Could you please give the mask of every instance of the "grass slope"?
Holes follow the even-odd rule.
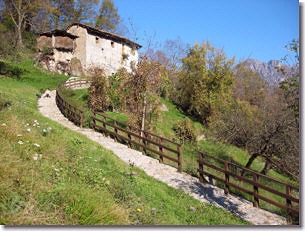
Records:
[[[42,116],[38,111],[36,93],[48,87],[52,89],[67,77],[44,74],[34,67],[32,62],[26,59],[21,64],[11,64],[23,70],[18,80],[4,77],[0,77],[0,179],[0,224],[11,225],[151,225],[246,225],[247,223],[231,214],[213,206],[200,203],[189,196],[147,176],[144,172],[136,168],[131,164],[124,163],[112,153],[79,133],[73,132],[62,126]]]
[[[205,135],[205,139],[200,141],[196,144],[185,142],[182,147],[182,157],[183,171],[196,176],[198,175],[197,171],[198,165],[197,161],[198,157],[197,151],[200,150],[217,157],[245,166],[249,158],[248,152],[233,146],[216,141],[210,134],[210,132],[199,123],[192,119],[192,124],[198,135],[203,134]],[[176,141],[179,141],[173,129],[177,123],[185,118],[187,116],[183,112],[179,111],[175,105],[166,99],[161,99],[161,103],[165,105],[168,109],[168,111],[162,111],[157,122],[154,123],[153,128],[155,133]],[[88,94],[87,90],[80,90],[70,91],[67,95],[73,105],[81,106],[85,111],[89,109],[86,105],[86,101]],[[268,176],[269,176],[286,183],[297,184],[288,177],[273,170],[268,171]],[[272,205],[261,200],[260,205],[261,207],[270,211],[284,215],[286,215],[286,212]],[[260,189],[259,192],[271,199],[273,199],[280,203],[284,204],[286,203],[285,199],[269,192]],[[255,170],[259,172],[264,168],[264,161],[258,158],[251,164],[251,169]],[[115,112],[107,112],[108,116],[109,116],[123,122],[127,123],[128,118],[121,113]],[[252,201],[254,197],[231,187],[230,192]],[[278,184],[269,182],[264,185],[266,185],[285,193],[286,189]],[[252,190],[252,186],[238,182],[235,183],[247,189]],[[210,170],[213,173],[218,176],[223,177],[223,174]],[[165,160],[165,163],[176,166],[172,161]],[[215,184],[223,187],[223,183],[218,183],[216,180]],[[159,158],[156,155],[148,154],[155,158]],[[296,195],[298,193],[292,193]]]

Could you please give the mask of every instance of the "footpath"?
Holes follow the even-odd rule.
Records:
[[[225,195],[223,190],[213,185],[200,183],[197,178],[191,176],[185,173],[179,173],[176,168],[164,164],[160,164],[158,160],[152,158],[144,155],[140,152],[127,147],[127,146],[116,142],[112,139],[91,129],[81,128],[75,125],[62,115],[55,102],[56,90],[51,91],[51,98],[40,98],[38,101],[39,111],[46,117],[57,122],[70,129],[76,131],[85,135],[92,140],[98,143],[102,146],[110,150],[126,163],[132,162],[139,168],[145,171],[146,174],[176,189],[181,190],[202,202],[211,204],[229,211],[241,218],[255,225],[287,225],[287,222],[285,218],[276,214],[267,211],[262,209],[253,207],[251,202],[237,196],[231,195]]]

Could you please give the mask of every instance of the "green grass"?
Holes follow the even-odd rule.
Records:
[[[38,110],[36,93],[42,89],[49,88],[53,89],[63,80],[68,77],[58,75],[56,76],[42,73],[37,69],[33,67],[33,62],[26,59],[18,64],[12,64],[27,70],[17,79],[1,77],[0,82],[0,184],[0,223],[7,225],[247,225],[247,223],[233,215],[211,205],[203,204],[187,195],[147,176],[143,171],[123,162],[110,152],[81,134],[72,131],[42,116]],[[195,207],[196,211],[191,211],[189,207]],[[135,175],[130,175],[133,171]]]

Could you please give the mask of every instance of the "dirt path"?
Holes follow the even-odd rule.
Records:
[[[131,149],[124,145],[116,142],[112,139],[90,129],[79,128],[62,115],[55,103],[55,90],[51,92],[51,98],[41,98],[38,102],[40,112],[45,116],[65,126],[70,129],[84,134],[92,140],[97,142],[106,148],[112,151],[121,159],[126,162],[134,162],[137,167],[145,171],[150,176],[160,181],[165,183],[174,188],[181,190],[202,202],[212,204],[216,206],[230,211],[241,218],[255,225],[283,225],[287,224],[286,219],[280,216],[258,208],[253,207],[252,203],[242,198],[230,195],[226,196],[223,190],[217,187],[207,184],[203,184],[199,183],[197,178],[191,176],[185,173],[178,173],[176,168],[171,167],[167,165],[161,164],[157,160],[142,154],[141,152]]]

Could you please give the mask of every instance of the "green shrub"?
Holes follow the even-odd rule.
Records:
[[[179,138],[181,143],[183,143],[186,141],[188,141],[195,144],[197,135],[196,134],[196,130],[193,125],[192,121],[188,118],[187,117],[185,118],[174,125],[173,129],[177,137]]]
[[[9,77],[19,79],[17,80],[21,79],[22,74],[25,73],[25,70],[16,66],[11,65],[2,61],[0,61],[0,75],[8,76]]]

